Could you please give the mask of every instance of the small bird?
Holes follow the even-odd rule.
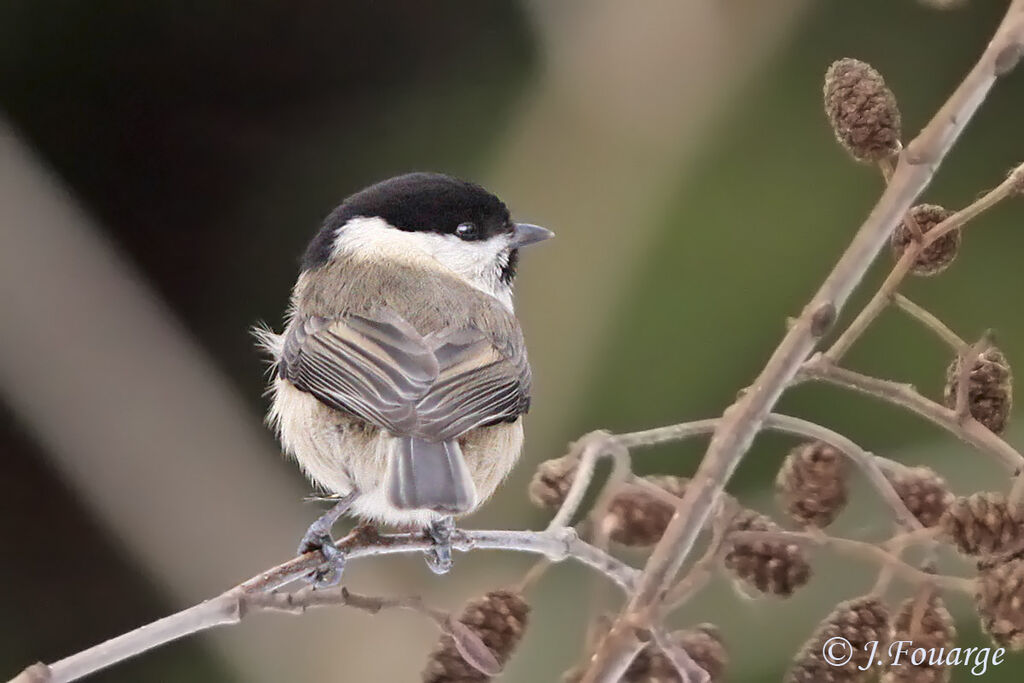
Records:
[[[272,403],[268,417],[282,443],[310,479],[339,502],[309,527],[298,551],[320,550],[327,561],[312,577],[320,585],[338,582],[345,557],[332,541],[330,530],[340,516],[350,511],[365,521],[425,529],[434,544],[426,559],[434,572],[445,573],[451,566],[450,536],[456,516],[468,514],[488,499],[516,462],[524,440],[522,417],[530,407],[531,374],[521,329],[513,309],[512,289],[521,247],[548,239],[554,233],[539,226],[513,222],[505,204],[479,185],[438,173],[411,173],[379,182],[347,198],[328,217],[305,251],[282,334],[257,329],[259,341],[272,357]]]

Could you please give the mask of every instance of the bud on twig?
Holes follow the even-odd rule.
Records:
[[[887,608],[881,600],[874,596],[865,596],[840,603],[821,623],[796,656],[786,679],[788,683],[847,683],[864,679],[866,675],[861,669],[870,664],[872,648],[871,643],[888,641],[891,633]],[[822,655],[825,644],[834,638],[843,638],[849,645],[850,659],[840,666],[830,662]]]
[[[675,508],[667,502],[642,489],[631,487],[617,493],[609,504],[608,513],[605,522],[612,540],[623,545],[644,547],[654,545],[659,541],[675,512]],[[665,475],[663,476],[646,476],[644,480],[677,497],[681,497],[688,482],[686,478]]]
[[[506,663],[523,636],[530,608],[521,595],[509,590],[495,590],[467,603],[458,621],[480,638],[501,666]],[[464,658],[451,635],[443,635],[429,658],[421,679],[426,683],[457,683],[489,680],[490,676]]]
[[[976,607],[983,628],[997,644],[1013,650],[1024,650],[1024,558],[1015,558],[1008,561],[997,560],[981,563],[976,594]]]
[[[792,594],[794,590],[804,585],[810,579],[811,569],[804,550],[799,544],[776,540],[743,541],[732,543],[728,542],[728,534],[737,531],[759,531],[772,532],[781,530],[779,526],[767,516],[749,509],[740,511],[733,519],[726,537],[729,549],[724,559],[724,565],[740,579],[763,593],[785,596]]]
[[[901,467],[895,470],[886,470],[885,475],[904,504],[924,527],[932,527],[938,524],[941,517],[955,498],[944,479],[928,466],[918,466],[916,467]]]
[[[909,598],[902,603],[893,621],[892,642],[909,641],[916,648],[927,650],[947,650],[954,645],[956,634],[954,621],[940,595],[934,591],[928,596],[917,596]],[[894,665],[890,665],[881,679],[881,683],[943,683],[949,680],[951,672],[949,666],[938,661],[935,665],[930,664],[931,658],[927,658],[917,666],[908,657],[904,657]],[[887,646],[886,653],[891,653]]]
[[[845,506],[847,501],[847,466],[846,457],[834,447],[822,441],[804,443],[791,450],[782,464],[776,479],[777,496],[780,504],[789,516],[801,524],[824,528],[832,522]]]
[[[562,505],[571,486],[577,470],[579,462],[578,458],[570,456],[564,456],[542,462],[538,467],[528,487],[528,494],[532,503],[540,508],[557,509]]]
[[[1024,540],[1024,511],[1019,507],[1008,505],[1006,498],[999,492],[979,492],[966,497],[957,497],[939,521],[944,533],[963,553],[974,556],[993,554],[1013,549]]]
[[[990,346],[975,356],[968,380],[968,405],[971,416],[997,435],[1005,431],[1012,407],[1012,372],[1004,355],[996,346]],[[947,379],[944,392],[944,400],[947,407],[955,408],[960,374],[960,359],[958,356],[947,369]]]
[[[895,97],[886,85],[881,75],[867,63],[846,57],[835,62],[826,71],[824,89],[824,108],[838,141],[856,160],[864,162],[876,162],[889,158],[900,150],[901,118]]]
[[[913,228],[907,221],[912,221],[919,229],[922,235],[926,235],[939,224],[951,216],[952,212],[938,205],[928,204],[920,204],[911,208],[908,215],[897,227],[891,237],[891,246],[894,257],[898,260],[907,248],[917,237]],[[943,235],[919,253],[911,266],[911,272],[917,275],[930,276],[942,272],[955,260],[962,241],[962,235],[959,227]]]

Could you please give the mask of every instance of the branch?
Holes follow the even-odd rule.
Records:
[[[966,207],[956,212],[938,224],[918,240],[912,240],[878,290],[855,318],[825,353],[826,357],[837,363],[891,301],[920,253],[951,231],[961,228],[970,221],[1002,201],[1018,192],[1024,173],[1024,163],[1014,169],[1002,183]]]
[[[697,664],[684,648],[672,642],[671,635],[660,629],[652,629],[651,634],[655,643],[675,670],[680,680],[684,683],[710,683],[710,674]]]
[[[578,509],[592,479],[594,470],[599,459],[606,456],[615,457],[617,471],[629,472],[628,453],[624,452],[622,444],[605,431],[595,431],[584,436],[574,443],[567,457],[577,457],[579,462],[571,485],[559,510],[549,523],[547,530],[551,531],[568,526],[571,519]]]
[[[925,418],[983,452],[994,456],[1013,474],[1024,472],[1024,456],[1002,439],[971,417],[960,418],[956,412],[921,395],[912,385],[876,378],[833,365],[820,353],[803,365],[798,378],[823,381],[859,392],[898,405]]]
[[[725,412],[692,483],[688,486],[678,510],[649,559],[638,582],[635,593],[615,622],[612,631],[619,631],[636,616],[647,615],[673,579],[690,552],[713,507],[766,418],[817,343],[835,321],[836,316],[914,200],[929,183],[935,171],[999,77],[1014,68],[1024,48],[1024,0],[1013,0],[995,35],[972,70],[920,134],[903,150],[889,185],[822,286],[795,321],[749,390]],[[624,671],[639,649],[628,639],[607,641],[592,657],[581,683],[595,683],[613,680],[614,671]]]
[[[217,626],[238,624],[250,608],[296,610],[328,604],[342,604],[371,611],[389,607],[399,607],[439,615],[424,607],[418,598],[368,598],[349,593],[343,589],[317,592],[302,590],[292,594],[268,593],[279,587],[300,578],[320,565],[325,560],[318,550],[301,555],[257,575],[216,597],[124,634],[47,666],[38,664],[28,668],[9,683],[63,683],[75,680],[166,643]],[[625,590],[632,589],[639,571],[581,540],[572,529],[563,528],[544,532],[455,530],[451,539],[453,548],[460,551],[491,549],[519,551],[543,555],[550,561],[557,562],[571,557],[603,574]],[[397,553],[422,552],[432,548],[432,542],[422,534],[379,535],[358,529],[337,543],[348,559]]]
[[[916,320],[939,337],[944,342],[952,348],[954,352],[959,354],[970,345],[934,315],[921,306],[915,303],[903,295],[894,292],[891,297],[891,302],[898,308]]]
[[[840,553],[852,558],[866,560],[892,569],[905,580],[916,585],[929,584],[947,590],[972,594],[977,586],[974,579],[952,576],[937,575],[916,568],[905,562],[885,547],[859,540],[829,536],[819,531],[807,532],[781,531],[737,531],[730,534],[728,540],[741,542],[776,541],[788,543],[795,542],[829,547]],[[923,534],[920,539],[931,541],[933,534]]]
[[[880,467],[878,458],[841,434],[815,423],[795,417],[773,413],[765,416],[762,427],[766,429],[821,441],[834,447],[851,460],[865,475],[871,484],[893,510],[900,524],[909,529],[920,529],[920,523],[905,505]],[[623,445],[653,445],[680,440],[703,434],[713,433],[724,421],[725,417],[697,421],[615,436]]]

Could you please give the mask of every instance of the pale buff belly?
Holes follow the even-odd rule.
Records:
[[[384,481],[391,449],[391,437],[377,429],[351,419],[329,408],[310,395],[297,389],[286,380],[276,379],[273,386],[273,399],[270,416],[286,452],[293,456],[312,482],[331,494],[346,495],[354,491],[358,494],[352,508],[354,513],[365,519],[395,525],[425,526],[443,515],[430,510],[399,510],[390,505],[384,494]],[[515,422],[472,430],[458,440],[476,489],[475,509],[488,499],[513,466],[521,451],[523,440],[522,418]]]

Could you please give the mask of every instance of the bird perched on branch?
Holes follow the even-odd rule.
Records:
[[[336,505],[309,527],[299,551],[321,550],[327,561],[314,578],[320,584],[338,581],[345,557],[331,539],[330,528],[348,511],[367,521],[424,528],[435,543],[427,561],[438,574],[450,569],[450,536],[455,517],[473,511],[489,497],[517,460],[523,443],[522,417],[530,406],[530,373],[522,331],[513,310],[512,291],[520,248],[550,238],[554,233],[535,225],[513,222],[504,203],[478,185],[438,173],[411,173],[380,182],[349,197],[329,215],[305,252],[283,334],[257,329],[261,345],[273,356],[270,419],[284,446],[312,481],[336,497]]]

